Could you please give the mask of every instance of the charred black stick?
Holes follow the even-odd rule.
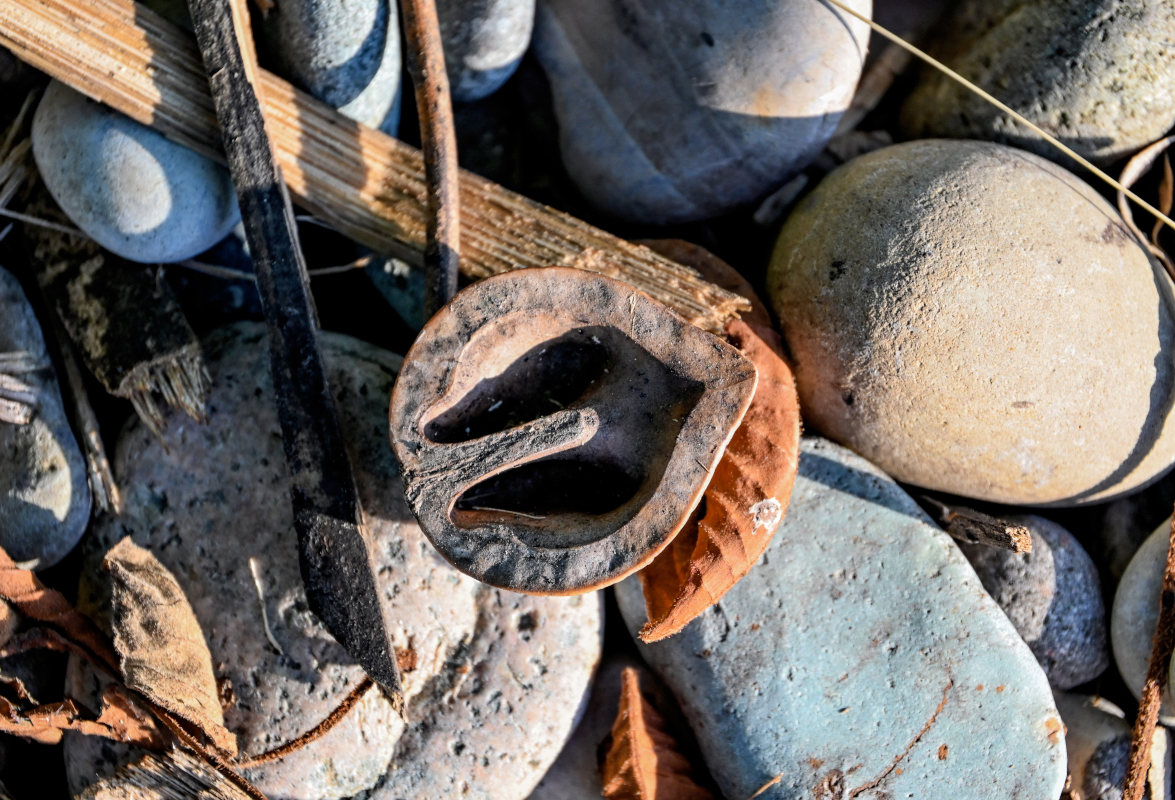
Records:
[[[428,198],[427,241],[425,253],[426,282],[425,315],[429,318],[456,294],[460,250],[459,235],[460,224],[458,162],[451,99],[435,0],[401,0],[407,46],[407,64],[413,82],[420,124]]]
[[[189,0],[191,14],[207,74],[252,256],[267,328],[276,402],[291,483],[295,527],[298,533],[302,575],[310,605],[335,638],[384,690],[398,709],[403,703],[393,646],[382,613],[353,473],[317,341],[317,320],[306,267],[300,248],[289,198],[268,137],[256,88],[251,82],[253,63],[247,60],[243,4],[234,6],[234,0]]]

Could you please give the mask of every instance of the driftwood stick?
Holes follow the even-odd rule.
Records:
[[[1175,645],[1175,520],[1173,518],[1159,599],[1159,613],[1152,641],[1149,664],[1142,690],[1136,719],[1133,727],[1131,744],[1124,785],[1123,800],[1142,800],[1146,786],[1152,751],[1152,743],[1164,692],[1168,682],[1170,664]]]
[[[957,540],[973,544],[981,544],[1018,553],[1028,553],[1032,550],[1031,535],[1027,527],[996,518],[976,510],[960,506],[948,505],[927,495],[922,495],[920,499],[931,508],[934,517],[945,529],[948,534]]]
[[[217,122],[198,52],[189,34],[131,0],[3,0],[0,4],[0,43],[25,61],[82,92],[206,155],[223,159]],[[344,234],[373,249],[419,264],[426,242],[427,195],[420,152],[402,142],[354,122],[269,73],[259,69],[260,92],[270,136],[290,192],[304,206]],[[469,173],[460,172],[462,273],[474,280],[521,267],[560,265],[590,269],[627,282],[674,309],[692,324],[720,334],[727,320],[749,309],[747,300],[703,280],[694,271]]]
[[[414,86],[421,131],[428,197],[427,243],[425,253],[426,282],[425,291],[425,317],[430,317],[456,294],[460,247],[459,237],[460,217],[457,149],[448,79],[445,64],[438,16],[434,0],[401,0],[407,46],[408,66]]]
[[[249,78],[251,66],[241,39],[247,35],[243,8],[232,0],[190,0],[189,5],[221,126],[226,133],[228,159],[253,260],[259,294],[266,319],[276,402],[289,473],[295,526],[298,533],[302,575],[311,607],[338,641],[382,687],[398,708],[401,695],[398,669],[380,605],[353,474],[317,340],[317,322],[305,263],[300,249],[291,204],[266,131],[260,101]]]

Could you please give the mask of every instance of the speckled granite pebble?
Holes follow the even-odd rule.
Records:
[[[639,649],[677,697],[696,734],[710,770],[726,797],[745,798],[781,772],[782,780],[761,795],[772,800],[828,797],[1056,800],[1066,774],[1063,734],[1046,678],[1031,653],[982,586],[955,545],[894,482],[864,460],[825,440],[806,438],[803,443],[797,482],[786,516],[761,562],[717,603],[675,637]],[[639,581],[630,578],[616,587],[621,610],[633,635],[646,620]]]
[[[958,3],[932,41],[932,54],[1086,157],[1108,163],[1161,137],[1175,122],[1175,3],[1146,0],[966,0]],[[1015,145],[1052,159],[1066,158],[1039,136],[938,71],[927,67],[902,111],[903,128],[913,137],[938,136],[987,139]]]
[[[1028,528],[1032,538],[1032,552],[1019,554],[984,545],[959,544],[988,592],[1004,611],[1039,661],[1054,688],[1068,689],[1095,678],[1103,672],[1109,663],[1106,616],[1097,569],[1077,540],[1064,528],[1042,517],[1027,515],[1007,518]]]
[[[1148,537],[1132,558],[1118,585],[1113,602],[1110,623],[1111,646],[1116,664],[1123,680],[1136,697],[1140,696],[1148,665],[1152,639],[1158,616],[1158,601],[1171,524],[1167,519]],[[1164,692],[1159,720],[1165,725],[1175,725],[1175,698],[1169,685]]]
[[[537,7],[534,49],[550,81],[564,164],[580,191],[599,208],[632,222],[667,224],[716,216],[778,188],[819,153],[833,133],[854,92],[864,57],[868,33],[866,25],[819,3],[802,0],[730,0],[677,0],[671,3],[638,3],[627,0],[548,0]],[[868,16],[872,0],[849,0],[853,9]]]
[[[451,788],[448,781],[468,777],[476,790],[467,796],[502,800],[523,798],[556,756],[573,725],[599,655],[602,619],[598,597],[536,598],[491,591],[449,567],[426,541],[408,510],[387,435],[387,401],[400,358],[348,337],[325,333],[321,340],[372,538],[386,618],[397,647],[413,651],[416,666],[404,673],[408,723],[402,722],[379,692],[373,692],[332,732],[289,757],[245,773],[271,798],[333,800],[368,791],[368,797],[438,797]],[[86,550],[87,564],[94,566],[106,548],[126,534],[153,551],[182,584],[208,640],[218,678],[228,678],[235,700],[225,711],[226,725],[238,735],[242,753],[260,753],[315,726],[349,691],[363,674],[309,611],[301,584],[278,421],[272,403],[264,328],[249,322],[220,330],[203,343],[213,382],[207,426],[174,415],[164,432],[167,449],[137,422],[124,433],[116,451],[115,470],[124,491],[126,510],[120,518],[103,518]],[[75,792],[126,759],[126,749],[97,740],[69,738],[66,766]],[[93,675],[74,662],[68,686],[75,696],[93,697],[98,687]],[[83,584],[79,603],[106,618],[103,584]],[[269,624],[281,654],[268,642],[249,560],[256,559]]]
[[[48,86],[34,116],[31,138],[35,160],[43,180],[53,198],[76,225],[105,248],[129,260],[144,262],[173,262],[189,258],[220,242],[240,219],[235,194],[227,168],[169,140],[148,127],[87,98],[55,80]]]
[[[0,354],[28,353],[28,361],[40,368],[12,376],[35,390],[40,402],[29,424],[17,425],[0,421],[0,544],[14,560],[36,570],[54,565],[72,549],[84,533],[89,520],[91,500],[85,463],[67,418],[62,399],[38,321],[16,277],[0,267]]]
[[[400,35],[396,2],[384,0],[280,0],[259,20],[260,43],[274,60],[276,72],[350,118],[394,135],[398,126],[400,113],[401,71]]]
[[[1121,800],[1131,738],[1131,729],[1120,708],[1101,698],[1058,692],[1054,697],[1066,729],[1066,745],[1070,777],[1069,800]],[[1169,778],[1171,767],[1170,734],[1160,725],[1155,732],[1146,797],[1156,800],[1169,800],[1171,792]]]
[[[457,101],[471,101],[483,98],[497,90],[515,71],[529,44],[534,24],[535,0],[437,0],[437,10],[440,22],[445,58],[453,99]]]
[[[900,481],[988,501],[1024,505],[1075,505],[1119,496],[1157,479],[1175,460],[1175,321],[1171,285],[1124,227],[1116,210],[1077,176],[1034,155],[993,143],[925,140],[888,147],[853,160],[829,175],[792,213],[781,231],[768,276],[768,289],[796,366],[796,380],[805,419],[815,430],[854,449]]]

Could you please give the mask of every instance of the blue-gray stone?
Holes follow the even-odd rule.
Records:
[[[437,7],[451,92],[455,101],[472,101],[483,98],[494,92],[514,73],[529,44],[534,23],[535,0],[438,0]]]
[[[155,131],[54,81],[48,86],[34,116],[31,140],[36,163],[46,188],[74,224],[103,247],[127,259],[147,263],[166,263],[187,259],[211,247],[226,236],[240,218],[230,174],[223,166],[167,139]]]
[[[278,73],[323,102],[337,109],[347,117],[394,135],[398,126],[400,111],[401,72],[400,36],[396,3],[391,0],[279,0],[260,21],[261,43],[274,62]]]
[[[1116,664],[1123,680],[1136,697],[1140,697],[1148,666],[1152,640],[1158,617],[1160,591],[1171,523],[1169,519],[1160,525],[1146,540],[1132,558],[1118,585],[1111,612],[1110,631],[1111,645]],[[1175,725],[1175,698],[1169,685],[1163,694],[1159,720],[1165,725]]]
[[[960,548],[975,570],[985,588],[1001,607],[1043,667],[1051,685],[1058,689],[1069,689],[1096,678],[1109,664],[1106,616],[1097,568],[1073,535],[1059,525],[1039,516],[1024,515],[1007,518],[1013,522],[1025,526],[1031,534],[1032,550],[1026,553],[1016,553],[980,544],[959,544]]]
[[[0,267],[0,402],[10,403],[21,392],[31,392],[36,402],[22,405],[33,410],[28,424],[14,424],[0,419],[0,545],[17,562],[36,570],[49,567],[61,560],[81,538],[89,521],[91,502],[85,462],[69,423],[38,321],[16,277]]]
[[[778,774],[781,782],[764,791],[763,798],[949,798],[953,800],[1056,800],[1066,780],[1066,762],[1062,728],[1044,672],[953,543],[892,480],[861,458],[823,439],[804,439],[798,477],[787,514],[760,563],[734,588],[677,636],[639,649],[676,695],[696,735],[709,768],[726,797],[746,798]],[[646,621],[639,580],[630,578],[616,588],[621,610],[633,633]]]
[[[861,70],[869,32],[866,25],[824,4],[807,0],[682,0],[638,3],[627,0],[545,0],[537,9],[534,48],[550,83],[564,164],[580,191],[605,211],[626,219],[653,224],[686,222],[719,215],[779,187],[821,152],[850,102]],[[861,14],[870,15],[872,0],[849,0],[848,5]]]

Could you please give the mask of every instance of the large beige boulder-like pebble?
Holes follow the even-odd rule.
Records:
[[[868,26],[827,5],[809,0],[728,0],[683,0],[635,3],[624,0],[551,0],[538,4],[534,47],[550,82],[565,166],[580,190],[595,204],[618,217],[653,224],[675,223],[715,216],[777,188],[821,152],[850,102],[861,70],[868,38]],[[868,16],[871,0],[848,0],[849,7]]]
[[[331,800],[359,795],[376,798],[460,796],[504,800],[524,798],[556,758],[587,697],[601,646],[602,613],[599,595],[568,598],[531,597],[490,589],[452,569],[431,547],[409,511],[387,433],[387,404],[400,358],[343,335],[321,334],[320,338],[370,532],[386,620],[398,650],[412,651],[403,675],[407,721],[400,718],[380,692],[372,691],[327,735],[285,758],[244,772],[269,797],[290,800]],[[151,550],[182,584],[208,642],[217,676],[231,687],[224,719],[246,755],[267,751],[314,727],[349,693],[364,674],[310,611],[301,582],[280,430],[273,404],[264,327],[245,323],[218,331],[203,344],[213,381],[207,426],[173,414],[161,442],[136,421],[121,437],[114,462],[126,505],[121,517],[103,517],[87,542],[85,574],[99,580],[83,583],[79,604],[108,620],[110,591],[97,564],[105,550],[127,534]],[[70,738],[66,750],[67,769],[74,792],[133,757],[125,747],[93,738]],[[69,674],[68,694],[92,703],[99,688],[99,680],[75,660]]]
[[[966,0],[957,4],[932,44],[933,52],[953,68],[1086,157],[1106,162],[1121,157],[1157,139],[1175,124],[1175,3],[1147,0]],[[1038,134],[1017,123],[1007,115],[939,71],[926,67],[918,84],[903,108],[902,123],[911,136],[944,136],[989,139],[1020,146],[1052,159],[1065,158]]]
[[[1170,284],[1135,242],[1112,207],[1075,175],[1032,154],[990,143],[927,139],[891,147],[856,159],[828,176],[788,219],[778,240],[768,277],[769,291],[795,362],[801,406],[810,425],[870,459],[899,480],[937,490],[1008,504],[1073,505],[1120,495],[1152,481],[1175,461],[1175,427],[1169,417],[1175,394],[1175,331]]]

